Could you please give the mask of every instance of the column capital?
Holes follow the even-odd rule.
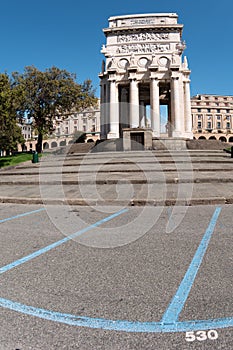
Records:
[[[137,73],[135,72],[129,72],[128,78],[129,80],[132,79],[137,79]]]
[[[181,74],[179,72],[175,71],[170,71],[170,75],[171,79],[176,80],[180,78]]]
[[[188,76],[190,75],[191,71],[192,70],[184,70],[183,73],[183,75]]]
[[[136,73],[137,72],[137,68],[133,67],[128,67],[128,72],[131,73]]]
[[[172,76],[171,79],[175,81],[180,79],[178,78],[180,77],[175,76]]]
[[[117,69],[115,68],[108,68],[107,71],[108,74],[115,74],[117,71]]]

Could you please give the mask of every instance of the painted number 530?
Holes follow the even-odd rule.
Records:
[[[212,340],[216,340],[218,338],[218,334],[216,330],[202,331],[201,330],[199,331],[194,332],[192,331],[186,332],[186,338],[185,338],[187,342],[192,342],[196,340],[199,341],[204,341],[208,339]]]

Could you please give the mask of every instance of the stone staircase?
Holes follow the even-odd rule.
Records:
[[[188,140],[187,142],[186,140],[187,149],[194,150],[222,150],[225,148],[231,147],[232,145],[232,144],[224,142],[217,140]]]
[[[224,204],[233,202],[233,162],[229,155],[221,150],[188,150],[184,151],[149,151],[127,152],[70,153],[52,154],[42,157],[41,163],[33,164],[29,162],[10,170],[0,170],[0,201],[14,203],[47,203],[54,204],[59,203],[77,205],[150,205],[156,206],[169,205]]]

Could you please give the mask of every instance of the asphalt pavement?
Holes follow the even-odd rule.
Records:
[[[57,349],[104,349],[108,350],[125,349],[139,350],[144,349],[162,350],[179,349],[233,349],[232,330],[233,325],[232,282],[232,205],[218,206],[206,206],[176,207],[173,213],[171,207],[113,207],[109,213],[109,207],[51,206],[7,204],[0,204],[1,249],[1,315],[0,350]]]
[[[232,159],[222,151],[153,152],[147,152],[53,155],[44,156],[40,163],[33,164],[29,162],[10,169],[0,170],[0,237],[1,243],[0,350],[58,350],[62,349],[141,350],[233,349],[232,330],[233,326],[232,279],[233,264],[232,251],[233,246],[232,235],[233,218]]]

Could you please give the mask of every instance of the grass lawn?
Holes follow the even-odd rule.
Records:
[[[8,166],[14,166],[20,163],[30,160],[32,160],[32,154],[26,153],[22,153],[20,154],[9,156],[0,157],[0,168]]]

